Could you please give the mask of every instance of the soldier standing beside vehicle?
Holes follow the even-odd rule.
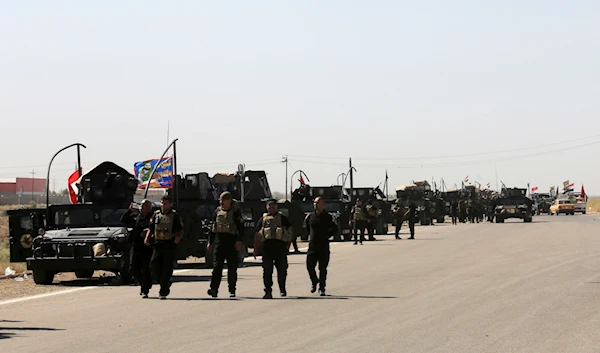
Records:
[[[279,288],[281,297],[287,297],[286,285],[287,271],[288,265],[287,254],[290,240],[291,229],[292,225],[287,217],[278,212],[278,208],[275,200],[269,200],[266,206],[267,211],[258,222],[254,242],[254,258],[262,241],[262,258],[264,289],[265,293],[262,299],[272,299],[273,273],[274,265],[276,268]]]
[[[399,236],[402,224],[404,220],[404,215],[405,213],[404,208],[400,199],[399,198],[396,202],[396,206],[393,212],[395,219],[396,224],[395,233],[395,238],[399,240],[403,239]]]
[[[374,241],[376,240],[374,236],[375,231],[377,223],[378,213],[378,209],[374,206],[370,200],[367,203],[366,209],[367,215],[367,222],[368,240],[370,241]]]
[[[163,196],[161,203],[161,208],[152,215],[148,230],[146,231],[145,244],[149,246],[152,238],[154,239],[153,250],[151,261],[151,267],[153,275],[158,281],[160,285],[159,298],[165,300],[170,293],[171,279],[176,253],[176,246],[183,237],[183,225],[180,217],[172,208],[172,202],[170,196]]]
[[[236,295],[237,271],[239,261],[238,252],[242,246],[244,228],[244,224],[240,210],[233,207],[232,193],[228,192],[223,192],[220,196],[220,205],[215,211],[213,228],[209,238],[208,251],[213,251],[214,245],[214,259],[215,263],[212,275],[210,287],[207,293],[213,297],[217,297],[219,288],[222,278],[222,274],[225,261],[227,260],[229,297],[234,298]]]
[[[408,210],[405,214],[404,217],[408,222],[410,232],[411,236],[406,239],[414,239],[415,231],[415,225],[417,218],[417,208],[414,202],[410,199],[408,201]]]
[[[458,224],[457,223],[459,208],[459,204],[457,200],[454,200],[451,205],[451,210],[450,210],[452,218],[452,224],[454,225]]]
[[[354,245],[358,245],[358,234],[360,230],[360,244],[362,245],[365,239],[364,235],[366,226],[367,217],[366,212],[363,207],[362,200],[357,198],[356,203],[351,212],[351,217],[353,224],[354,241]]]
[[[140,286],[140,296],[143,298],[148,298],[148,294],[152,286],[152,277],[150,264],[153,252],[152,248],[144,244],[145,238],[145,230],[149,228],[150,220],[152,216],[152,204],[149,200],[145,199],[140,203],[139,213],[136,217],[131,214],[138,209],[132,203],[127,212],[122,216],[121,221],[125,226],[132,229],[128,236],[127,240],[131,247],[130,254],[130,272]]]
[[[320,296],[325,296],[327,272],[327,268],[330,258],[330,248],[329,239],[337,233],[338,229],[331,215],[325,211],[325,202],[323,198],[317,197],[314,201],[314,205],[315,211],[309,214],[306,220],[306,227],[309,233],[309,249],[307,253],[306,263],[311,282],[311,293],[315,292],[317,288],[317,284],[319,284],[319,292]],[[316,270],[317,262],[319,267],[319,275],[317,278]]]

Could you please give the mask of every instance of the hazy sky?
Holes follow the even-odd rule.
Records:
[[[83,153],[84,170],[109,159],[131,170],[135,161],[159,156],[166,146],[168,119],[171,138],[178,137],[178,162],[180,173],[231,171],[244,161],[248,169],[266,169],[273,190],[284,191],[285,171],[281,156],[288,153],[291,172],[304,169],[313,185],[331,185],[340,173],[347,171],[347,158],[352,156],[356,165],[355,186],[374,186],[382,181],[388,169],[391,188],[420,179],[444,179],[449,187],[466,177],[496,186],[496,174],[508,186],[539,186],[542,191],[567,179],[586,187],[587,193],[600,194],[598,155],[600,151],[600,64],[600,1],[449,1],[301,1],[99,1],[4,1],[0,6],[0,113],[2,124],[0,179],[28,176],[33,168],[41,177],[53,152],[68,144],[79,141],[88,147]],[[75,162],[74,150],[57,157],[52,175],[57,189],[66,187],[66,179]]]

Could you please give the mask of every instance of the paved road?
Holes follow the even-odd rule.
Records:
[[[206,298],[209,270],[193,270],[178,274],[169,301],[140,300],[134,287],[89,287],[85,290],[0,306],[0,352],[106,352],[111,351],[138,352],[450,352],[598,352],[600,339],[600,219],[595,216],[536,216],[532,224],[508,221],[504,224],[440,225],[418,228],[417,240],[394,241],[392,236],[380,237],[379,241],[358,246],[347,243],[333,245],[328,290],[330,296],[322,298],[311,295],[302,255],[290,256],[289,298],[262,301],[261,267],[241,268],[237,300]],[[227,293],[224,282],[221,293]]]

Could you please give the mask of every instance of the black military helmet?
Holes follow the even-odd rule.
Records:
[[[226,191],[221,194],[219,199],[222,200],[232,200],[232,194],[228,191]]]

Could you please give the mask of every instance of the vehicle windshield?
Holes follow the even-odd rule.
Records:
[[[121,224],[120,219],[127,210],[125,209],[105,209],[99,210],[84,208],[71,208],[69,209],[59,209],[53,212],[52,218],[54,221],[54,226],[59,228],[68,227],[95,227],[120,226]]]
[[[327,203],[326,202],[325,207],[326,212],[330,213],[335,212],[341,212],[341,208],[339,203]]]
[[[560,203],[558,204],[571,204],[573,203],[569,200],[562,200],[558,202]]]

